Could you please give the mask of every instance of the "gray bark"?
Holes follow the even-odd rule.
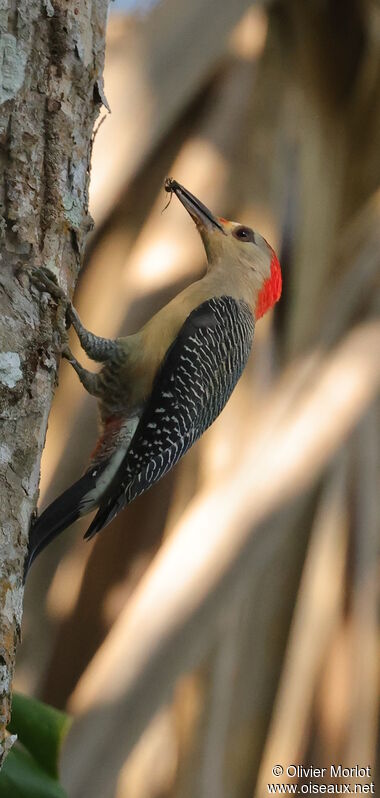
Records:
[[[86,235],[92,223],[87,210],[92,129],[102,101],[102,76],[108,0],[84,0],[80,3],[60,0],[0,0],[0,128],[1,150],[0,214],[1,256],[0,285],[0,515],[0,762],[7,747],[5,728],[9,719],[16,645],[20,635],[23,595],[23,566],[31,517],[37,502],[40,461],[55,382],[59,344],[54,303],[30,286],[27,272],[33,266],[46,266],[55,272],[62,286],[71,294],[79,269]]]

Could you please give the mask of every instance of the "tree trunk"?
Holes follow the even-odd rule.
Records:
[[[9,719],[16,644],[20,634],[23,593],[23,566],[31,517],[37,502],[40,461],[55,382],[59,344],[54,302],[31,287],[27,273],[32,266],[45,266],[54,271],[62,287],[71,294],[79,269],[86,235],[91,225],[88,209],[88,191],[93,124],[102,103],[102,76],[108,0],[20,0],[0,0],[0,127],[1,149],[0,222],[1,249],[0,298],[0,410],[2,422],[0,448],[0,686],[1,700],[0,761],[7,747],[5,729]]]

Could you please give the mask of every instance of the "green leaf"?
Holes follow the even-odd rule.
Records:
[[[35,761],[29,753],[17,745],[9,751],[0,774],[0,798],[67,798],[67,794],[59,783],[53,778],[48,775]]]
[[[37,700],[18,693],[13,694],[11,721],[8,727],[10,732],[17,735],[19,740],[45,772],[54,778],[58,778],[58,765],[60,752],[63,741],[71,723],[70,717],[66,714]]]

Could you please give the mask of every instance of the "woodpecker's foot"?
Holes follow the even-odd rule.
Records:
[[[49,293],[55,300],[60,302],[63,301],[69,303],[71,302],[58,284],[56,276],[53,272],[48,269],[33,267],[29,272],[30,279],[39,290]]]
[[[75,313],[70,299],[58,284],[56,276],[53,272],[45,268],[33,268],[29,273],[30,278],[34,285],[42,292],[47,292],[57,303],[59,307],[59,322],[58,324],[61,334],[71,326],[73,314]]]
[[[61,350],[61,354],[63,358],[67,359],[66,360],[73,365],[76,360],[73,354],[72,353],[68,343],[66,339],[63,345]]]
[[[89,394],[95,396],[99,396],[99,377],[97,373],[93,373],[81,366],[81,365],[72,353],[68,345],[66,343],[62,350],[62,356],[67,360],[77,373],[82,384]]]

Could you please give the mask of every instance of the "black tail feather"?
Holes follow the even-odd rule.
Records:
[[[120,503],[120,505],[112,499],[105,504],[101,504],[98,511],[92,521],[84,536],[84,540],[90,540],[101,530],[110,523],[117,514],[124,503]]]
[[[24,574],[25,579],[31,565],[35,558],[50,542],[82,515],[92,511],[97,505],[97,500],[89,501],[84,507],[83,498],[96,487],[96,481],[92,471],[88,471],[81,478],[49,505],[46,509],[37,519],[30,531],[28,551],[25,563]]]

